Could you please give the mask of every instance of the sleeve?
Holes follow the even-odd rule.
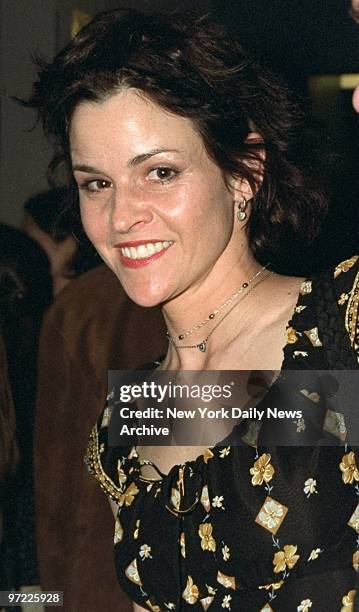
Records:
[[[284,350],[284,369],[305,369],[350,370],[358,368],[359,354],[359,329],[358,320],[359,298],[359,256],[354,256],[331,269],[303,282],[300,291],[300,296],[292,319],[287,327],[287,344]]]
[[[349,259],[342,262],[336,266],[333,275],[334,279],[337,302],[349,341],[351,349],[355,353],[355,357],[357,364],[359,361],[359,322],[358,318],[359,302],[359,256],[357,255]]]
[[[128,486],[131,478],[137,470],[137,453],[134,447],[110,447],[108,444],[108,428],[114,406],[110,405],[111,395],[108,396],[105,408],[91,432],[87,449],[84,458],[85,465],[89,474],[95,477],[104,493],[118,504],[122,504],[123,500],[123,493]]]

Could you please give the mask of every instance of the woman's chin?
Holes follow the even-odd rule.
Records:
[[[140,297],[136,295],[134,296],[130,295],[132,294],[127,294],[130,299],[139,306],[146,308],[152,308],[156,307],[161,306],[163,302],[159,300],[153,299],[155,298],[152,299],[148,296],[142,296]]]
[[[148,308],[159,306],[168,300],[168,296],[172,294],[171,287],[172,283],[167,279],[154,274],[150,275],[142,274],[138,276],[129,275],[118,269],[117,267],[113,266],[112,269],[119,281],[123,289],[129,298],[135,303],[140,306]]]
[[[159,306],[164,302],[163,295],[164,294],[154,293],[148,290],[146,291],[144,287],[139,288],[135,288],[127,286],[124,283],[122,286],[125,292],[130,299],[139,306],[143,307],[148,308]]]

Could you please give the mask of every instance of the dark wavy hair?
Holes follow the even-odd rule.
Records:
[[[145,15],[133,10],[116,10],[97,15],[49,64],[38,59],[39,73],[27,106],[37,110],[46,134],[55,139],[56,151],[50,170],[63,161],[70,170],[69,131],[72,115],[77,105],[84,101],[100,101],[124,88],[134,88],[166,110],[191,120],[201,138],[209,155],[226,176],[241,177],[248,180],[255,193],[247,226],[248,238],[252,250],[258,259],[273,258],[291,243],[290,236],[298,236],[310,241],[317,233],[319,219],[326,207],[325,199],[310,168],[305,173],[299,170],[296,133],[303,124],[303,117],[288,91],[278,80],[262,68],[221,25],[208,16],[204,17]],[[265,148],[264,181],[259,185],[254,162]],[[260,134],[263,143],[247,140],[249,133],[254,131]]]

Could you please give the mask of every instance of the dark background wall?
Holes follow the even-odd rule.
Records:
[[[1,37],[0,42],[1,68],[1,145],[1,221],[16,225],[21,223],[23,202],[28,197],[46,186],[46,167],[52,150],[42,135],[39,127],[30,132],[34,117],[30,111],[24,111],[10,97],[14,95],[26,97],[29,93],[35,74],[30,55],[37,52],[49,58],[69,40],[73,9],[78,9],[92,14],[120,6],[121,2],[112,0],[0,0]],[[282,74],[288,83],[300,92],[307,107],[307,86],[309,75],[323,74],[359,73],[359,30],[348,14],[350,0],[200,0],[194,4],[189,0],[128,0],[123,4],[147,11],[170,11],[196,7],[198,11],[215,10],[220,18],[231,26],[247,46],[255,51],[269,67]],[[341,158],[347,157],[343,166],[359,163],[358,148],[353,137],[357,123],[350,108],[350,92],[342,92],[332,110],[315,119],[326,126],[328,142],[339,152],[337,168],[340,177]],[[343,197],[349,204],[342,214],[349,215],[357,186],[350,185],[353,194]],[[350,183],[356,182],[350,173]]]

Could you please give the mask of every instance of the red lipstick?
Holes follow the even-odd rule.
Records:
[[[157,239],[155,240],[148,239],[144,240],[122,242],[115,245],[115,248],[119,249],[119,256],[121,264],[125,267],[135,269],[143,267],[158,259],[163,256],[167,252],[171,245],[163,248],[158,252],[153,253],[153,254],[146,257],[137,258],[137,259],[127,257],[122,253],[120,249],[126,248],[137,247],[150,243],[154,244],[159,243],[168,242],[170,241],[162,241]]]
[[[115,248],[134,247],[150,243],[164,242],[163,240],[157,239],[153,239],[147,238],[149,239],[143,240],[142,240],[122,242],[114,245]]]

